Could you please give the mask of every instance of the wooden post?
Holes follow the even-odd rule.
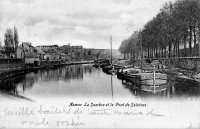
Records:
[[[143,50],[142,46],[143,48],[141,36],[141,30],[139,33],[139,43],[141,43],[141,54],[140,52],[141,56],[140,54],[141,58],[141,69],[143,69],[142,62],[143,54]]]
[[[156,89],[155,80],[155,71],[154,69],[153,72],[153,80],[154,90],[154,94],[156,93],[155,89],[156,91],[155,87]],[[154,64],[154,68],[155,70],[155,65]]]
[[[111,48],[111,66],[112,64],[112,36],[110,36],[110,40]]]

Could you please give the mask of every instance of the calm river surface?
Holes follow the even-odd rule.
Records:
[[[23,75],[17,76],[4,81],[4,85],[0,86],[0,90],[6,92],[19,95],[35,100],[42,98],[60,97],[69,98],[79,98],[83,97],[90,98],[120,98],[127,97],[131,99],[134,98],[162,98],[166,99],[187,98],[200,98],[200,87],[192,87],[180,85],[172,81],[168,81],[168,89],[161,92],[154,93],[150,92],[144,92],[140,90],[137,90],[132,86],[125,84],[119,79],[118,80],[117,75],[109,75],[105,73],[100,69],[95,68],[90,65],[75,65],[71,66],[65,66],[65,67],[48,70],[41,70]]]

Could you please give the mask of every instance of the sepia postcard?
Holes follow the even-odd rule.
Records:
[[[27,129],[31,128],[36,129],[48,129],[52,128],[63,129],[122,129],[126,128],[133,129],[143,128],[150,129],[200,129],[200,11],[200,0],[0,0],[0,129]]]

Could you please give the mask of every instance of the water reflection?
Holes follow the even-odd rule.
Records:
[[[25,80],[25,75],[19,75],[21,76],[17,76],[14,78],[10,78],[5,80],[1,83],[0,90],[6,92],[16,94],[18,94],[18,90],[17,89],[16,84],[20,83],[24,78]],[[25,86],[23,86],[23,93],[25,90]]]
[[[57,81],[62,80],[69,81],[73,79],[82,79],[83,77],[83,70],[80,66],[76,65],[78,66],[68,67],[64,67],[53,69],[44,70],[40,70],[36,76],[40,76],[41,80],[42,81],[46,82],[51,81]]]
[[[5,92],[12,93],[17,95],[21,92],[25,92],[27,90],[31,90],[35,82],[39,81],[38,80],[37,72],[33,72],[25,75],[19,75],[15,77],[11,77],[11,78],[5,80],[1,83],[0,90]]]
[[[116,75],[110,75],[103,73],[101,69],[97,69],[89,65],[75,65],[73,66],[68,66],[60,68],[57,68],[49,70],[39,70],[36,72],[29,73],[24,75],[21,75],[4,80],[0,86],[0,90],[6,92],[13,93],[11,94],[21,95],[32,99],[35,96],[42,96],[53,97],[57,96],[74,97],[107,97],[111,98],[122,97],[156,97],[165,98],[188,97],[200,97],[200,87],[193,87],[176,83],[172,80],[168,80],[168,83],[159,89],[155,92],[151,89],[147,89],[150,91],[141,90],[148,87],[139,87],[130,82],[118,79]]]
[[[174,93],[173,91],[174,95],[179,96],[189,96],[193,97],[196,96],[200,96],[200,86],[197,86],[185,85],[177,83],[175,83],[173,89],[174,87]]]
[[[23,93],[27,93],[29,89],[34,91],[37,86],[40,85],[45,85],[45,84],[49,85],[57,83],[60,83],[60,81],[67,83],[69,83],[72,81],[83,81],[83,76],[88,74],[91,75],[93,71],[91,65],[75,65],[73,66],[68,66],[59,68],[47,69],[43,70],[39,70],[36,72],[29,73],[24,75],[20,75],[15,77],[12,77],[3,81],[0,86],[0,90],[5,92],[14,94],[18,95],[23,95]],[[64,84],[60,84],[56,86],[60,86],[59,85],[65,86]],[[46,89],[45,93],[46,92],[49,92],[47,91],[51,89]],[[34,89],[31,88],[35,87],[34,88]]]
[[[74,79],[79,79],[80,80],[81,79],[82,81],[83,77],[83,68],[79,66],[75,66],[73,67],[65,67],[65,71],[64,69],[65,73],[65,78],[69,80]]]
[[[86,65],[82,68],[84,68],[84,73],[87,73],[92,74],[92,70],[91,65]]]
[[[111,75],[111,88],[112,100],[113,98],[113,93],[114,95],[113,90],[113,77]]]
[[[166,97],[170,98],[175,97],[199,97],[200,95],[200,87],[195,86],[191,86],[180,84],[174,81],[169,79],[167,84],[160,86],[160,89],[154,90],[149,90],[149,89],[147,90],[140,86],[138,86],[129,81],[125,80],[121,80],[124,87],[125,88],[129,89],[131,93],[135,95],[136,96],[149,97],[153,96],[154,97],[158,96],[162,97]],[[147,85],[146,87],[148,87]]]

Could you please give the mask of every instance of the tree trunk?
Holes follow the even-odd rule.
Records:
[[[192,26],[190,26],[189,29],[189,54],[191,57],[192,53]]]
[[[162,58],[162,45],[160,48],[160,58]]]
[[[169,41],[169,58],[171,58],[171,43]]]
[[[156,58],[158,58],[158,48],[156,44]]]
[[[177,46],[178,51],[177,49],[177,55],[179,59],[180,47],[180,43],[178,39],[178,48]]]
[[[193,30],[194,40],[194,56],[197,56],[198,54],[197,50],[198,51],[196,40],[196,25]]]
[[[176,47],[175,52],[175,57],[178,57],[178,40],[176,43],[175,49]]]
[[[150,53],[149,45],[148,43],[148,58],[151,56],[149,55]]]
[[[187,37],[186,35],[184,38],[184,42],[183,40],[184,44],[184,52],[182,56],[185,57],[187,56],[187,52],[186,48],[187,42],[186,43]]]
[[[173,57],[177,56],[176,55],[176,44],[174,44]]]

